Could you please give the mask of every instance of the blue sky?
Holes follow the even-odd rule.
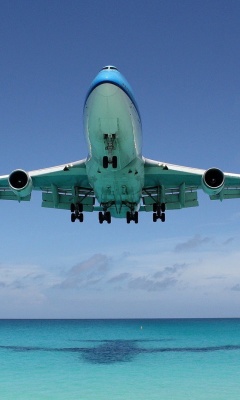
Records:
[[[0,86],[1,174],[6,174],[17,168],[32,170],[78,160],[87,156],[87,148],[83,134],[82,111],[85,95],[92,80],[103,66],[109,64],[116,65],[132,86],[140,109],[143,125],[143,153],[146,157],[177,164],[203,168],[218,167],[228,172],[240,172],[240,2],[231,0],[189,1],[81,1],[2,1],[0,17]],[[111,225],[99,225],[96,214],[86,214],[84,224],[70,223],[70,213],[58,210],[41,209],[41,196],[35,192],[30,203],[1,202],[0,283],[0,318],[15,318],[212,317],[240,317],[240,201],[211,202],[205,194],[199,194],[200,208],[166,212],[166,223],[152,224],[152,214],[140,214],[140,223],[127,225],[124,220],[113,220]]]

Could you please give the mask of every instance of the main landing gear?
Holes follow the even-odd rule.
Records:
[[[133,212],[129,211],[126,214],[126,220],[128,225],[131,221],[134,221],[136,225],[138,222],[138,213],[137,211]]]
[[[76,220],[80,220],[78,221],[83,222],[84,218],[83,213],[83,205],[81,203],[77,203],[76,206],[73,202],[71,205],[71,222],[75,222]]]
[[[153,222],[155,222],[159,219],[163,222],[165,222],[165,209],[166,211],[165,203],[160,204],[154,203],[153,206]]]
[[[111,215],[110,211],[106,211],[104,212],[100,211],[99,214],[99,223],[101,224],[105,221],[107,221],[108,224],[112,223],[111,222]]]

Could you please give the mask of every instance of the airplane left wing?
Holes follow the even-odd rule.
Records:
[[[198,206],[197,190],[201,189],[208,194],[211,200],[219,200],[236,198],[240,198],[240,174],[223,173],[220,169],[212,168],[208,170],[187,167],[170,164],[147,159],[144,159],[144,168],[145,180],[143,192],[143,210],[152,212],[154,203],[159,204],[165,203],[166,209],[177,209]]]
[[[95,197],[89,183],[86,171],[86,159],[72,163],[28,172],[19,169],[14,171],[10,175],[0,176],[0,199],[23,201],[29,201],[31,198],[31,194],[32,190],[42,191],[42,206],[50,208],[66,209],[70,210],[72,204],[82,203],[84,211],[93,211],[93,206],[95,201]]]

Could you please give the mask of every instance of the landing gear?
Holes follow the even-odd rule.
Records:
[[[103,156],[103,167],[104,169],[108,168],[109,164],[112,164],[112,168],[115,169],[117,168],[118,164],[117,156],[113,154],[117,147],[117,139],[116,134],[104,134],[103,136],[105,147],[105,151],[107,151],[108,156]]]
[[[76,205],[73,203],[72,202],[70,207],[71,211],[71,222],[76,222],[74,221],[79,220],[79,222],[83,222],[84,218],[83,213],[83,205],[81,203],[77,203]]]
[[[103,159],[103,167],[104,169],[108,168],[108,165],[111,164],[112,164],[112,166],[115,170],[117,167],[117,156],[112,156],[112,158],[107,157],[109,156],[104,156]]]
[[[126,214],[126,220],[128,224],[132,221],[136,222],[134,223],[137,224],[138,222],[138,213],[137,211],[133,212],[128,211]]]
[[[163,222],[165,222],[165,213],[161,213],[161,215],[156,214],[158,213],[153,213],[153,222],[155,222],[159,219]]]
[[[113,156],[112,159],[112,166],[115,170],[117,167],[117,156]]]
[[[109,225],[111,222],[111,215],[110,211],[106,211],[104,212],[100,211],[99,214],[99,223],[102,224],[105,220]]]
[[[155,222],[159,219],[163,222],[165,222],[165,212],[166,208],[165,203],[160,204],[154,203],[153,206],[153,222]]]
[[[109,157],[105,156],[103,158],[103,168],[106,168],[104,169],[108,168],[109,160],[108,162],[108,158]]]

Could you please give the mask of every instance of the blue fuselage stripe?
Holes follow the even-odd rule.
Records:
[[[84,108],[85,108],[87,100],[91,94],[98,86],[106,84],[111,84],[116,86],[122,90],[129,98],[133,104],[139,116],[140,121],[142,119],[141,118],[137,103],[135,99],[131,89],[128,83],[125,79],[119,72],[115,71],[112,72],[110,76],[109,72],[107,75],[103,76],[103,71],[101,71],[94,80],[91,85],[88,91],[85,99]]]

